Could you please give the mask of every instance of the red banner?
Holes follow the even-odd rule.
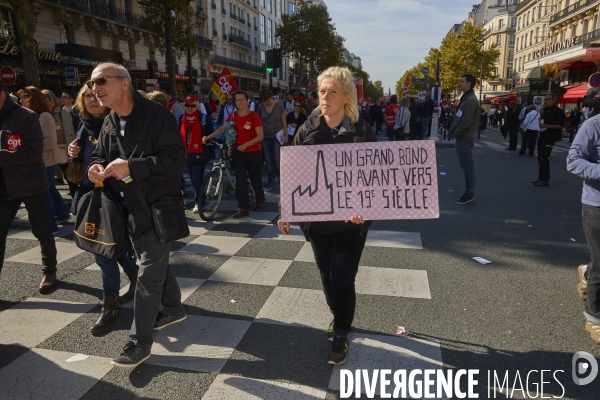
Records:
[[[225,66],[217,78],[211,89],[212,92],[218,97],[221,104],[224,104],[226,100],[226,96],[238,90],[238,85],[232,73],[228,70]]]
[[[355,84],[357,92],[357,99],[358,103],[362,105],[363,101],[364,101],[363,86],[363,79],[360,77],[356,77],[355,80]]]

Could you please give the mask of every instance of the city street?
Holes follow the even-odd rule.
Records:
[[[427,369],[479,369],[475,391],[482,398],[532,398],[543,387],[542,397],[588,400],[598,399],[600,376],[586,386],[575,385],[572,376],[572,357],[581,350],[600,360],[600,349],[584,329],[583,304],[576,291],[578,265],[590,261],[581,221],[581,180],[566,171],[567,142],[557,143],[551,158],[550,187],[535,187],[530,183],[538,179],[537,159],[504,150],[508,145],[497,129],[487,129],[475,143],[476,201],[464,206],[455,204],[465,186],[454,148],[437,148],[440,215],[439,220],[375,221],[370,230],[357,277],[357,305],[347,362],[340,368],[326,365],[330,345],[324,334],[331,321],[312,252],[297,226],[288,238],[277,233],[279,189],[269,190],[264,210],[238,220],[231,219],[237,205],[233,195],[228,196],[214,222],[205,223],[189,211],[190,237],[172,244],[171,265],[177,275],[188,314],[187,321],[157,332],[151,358],[133,371],[110,366],[127,342],[134,311],[129,303],[115,329],[95,337],[88,332],[101,310],[102,276],[93,256],[75,247],[71,224],[62,225],[56,241],[59,259],[57,288],[49,295],[40,295],[37,288],[42,277],[39,245],[31,233],[24,207],[9,232],[4,267],[0,276],[0,399],[235,399],[258,398],[281,399],[340,399],[340,370],[404,370]],[[488,392],[488,374],[497,375],[500,385],[507,375],[503,393]],[[122,273],[121,284],[125,291],[129,279]],[[488,259],[492,264],[479,264],[473,257]],[[67,186],[59,186],[64,199],[68,198]],[[406,328],[406,334],[397,335],[398,326]],[[467,391],[466,378],[461,381],[461,390]],[[191,202],[191,186],[185,199]]]

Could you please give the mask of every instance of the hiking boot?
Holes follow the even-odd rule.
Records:
[[[347,335],[337,335],[333,338],[332,349],[329,354],[328,359],[328,365],[340,365],[345,362],[349,346],[349,341]]]
[[[330,324],[327,329],[326,337],[328,341],[333,342],[334,336],[335,338],[335,333],[333,329],[335,320],[333,320]]]
[[[156,321],[154,326],[154,330],[160,330],[177,323],[182,322],[187,318],[187,314],[176,316],[170,316],[166,315],[161,312],[159,312],[157,316]]]
[[[119,367],[128,368],[135,368],[150,357],[151,353],[150,348],[145,348],[136,346],[134,342],[130,340],[123,348],[123,352],[119,356],[112,360],[111,364]]]
[[[577,285],[577,289],[579,297],[583,300],[585,301],[587,297],[587,279],[585,278],[585,274],[587,270],[588,265],[587,264],[583,264],[578,266],[578,274],[579,280]]]
[[[591,339],[600,344],[600,325],[597,325],[589,321],[587,321],[585,326],[585,330],[590,333]]]
[[[242,208],[232,217],[235,219],[237,219],[248,216],[249,214],[249,209],[246,209]]]
[[[468,196],[464,195],[455,203],[461,205],[465,205],[473,201],[474,200],[474,196]]]
[[[119,303],[121,304],[125,304],[130,302],[134,300],[136,286],[137,282],[137,278],[138,270],[135,271],[127,273],[127,275],[130,281],[130,284],[128,290],[124,295],[119,298]]]
[[[96,322],[90,329],[91,334],[97,334],[106,331],[112,327],[120,318],[120,311],[119,307],[117,303],[118,296],[112,296],[104,294],[103,299],[103,307],[101,311],[99,319]]]

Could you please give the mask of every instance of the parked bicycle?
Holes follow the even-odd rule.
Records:
[[[199,210],[199,214],[202,220],[207,221],[212,220],[218,211],[222,201],[223,193],[230,194],[235,190],[235,174],[230,174],[227,162],[231,157],[232,148],[218,143],[214,141],[211,141],[206,144],[211,144],[216,146],[219,158],[214,161],[212,170],[208,177],[204,179],[201,194],[202,192],[201,206]],[[248,192],[251,199],[254,191],[252,186],[248,180]]]

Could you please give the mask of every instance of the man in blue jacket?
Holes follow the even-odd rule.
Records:
[[[589,264],[579,266],[578,271],[579,280],[578,289],[580,297],[585,300],[584,313],[586,320],[585,330],[590,333],[591,339],[600,344],[600,114],[585,121],[575,137],[567,158],[567,170],[584,179],[582,195],[582,213],[583,227],[590,253],[591,259]]]

